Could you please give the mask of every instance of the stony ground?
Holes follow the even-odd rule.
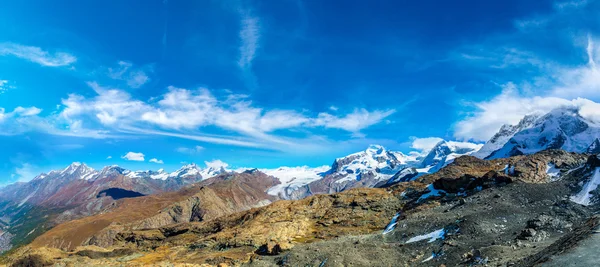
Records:
[[[590,216],[591,212],[567,200],[568,188],[562,183],[540,184],[512,183],[506,186],[484,190],[472,196],[459,200],[444,203],[436,207],[411,214],[401,220],[395,231],[385,235],[379,233],[365,236],[345,237],[327,241],[298,245],[287,252],[277,256],[263,256],[252,261],[248,266],[317,266],[326,260],[325,266],[439,266],[443,263],[448,266],[467,265],[480,263],[489,266],[509,266],[530,255],[537,253],[583,222]],[[429,239],[411,243],[406,242],[412,237],[429,233],[444,228],[455,233],[429,243]],[[440,255],[425,262],[434,253]]]

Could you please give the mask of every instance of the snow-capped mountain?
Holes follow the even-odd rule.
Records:
[[[424,157],[420,163],[419,169],[416,170],[420,173],[431,173],[436,171],[440,169],[450,163],[456,158],[465,155],[469,155],[481,149],[483,145],[466,142],[445,141],[441,141],[433,147],[428,154]]]
[[[364,151],[352,154],[335,160],[331,168],[331,173],[344,174],[344,178],[336,181],[337,183],[341,183],[345,181],[361,180],[362,176],[370,174],[373,175],[376,180],[388,179],[402,169],[408,166],[412,166],[418,163],[418,159],[407,156],[400,152],[392,152],[379,145],[371,145]]]
[[[510,125],[506,124],[501,127],[498,133],[495,134],[491,139],[486,142],[482,148],[472,155],[479,158],[485,158],[497,150],[501,148],[517,133],[523,130],[531,127],[534,123],[542,115],[538,114],[533,114],[525,116],[517,125]]]
[[[386,184],[412,180],[420,175],[436,171],[451,162],[459,156],[471,154],[480,149],[482,145],[464,142],[441,141],[437,144],[424,156],[419,153],[412,152],[407,155],[400,152],[390,151],[379,145],[371,145],[365,151],[357,152],[341,158],[337,158],[328,170],[324,166],[317,169],[303,168],[304,169],[293,168],[279,169],[275,171],[264,170],[264,172],[279,178],[282,184],[270,189],[269,193],[288,199],[296,199],[305,197],[312,194],[337,192],[356,187],[367,187],[382,186]],[[288,177],[294,177],[293,185]],[[288,173],[295,173],[289,176]]]
[[[17,183],[0,189],[0,199],[13,202],[20,207],[27,203],[37,205],[46,202],[56,205],[73,205],[96,198],[96,193],[109,188],[120,188],[146,194],[177,190],[185,185],[201,181],[227,171],[224,166],[219,167],[211,166],[202,169],[195,164],[187,164],[175,172],[169,173],[162,169],[155,171],[150,170],[140,171],[131,171],[115,165],[105,167],[99,170],[95,170],[83,163],[75,162],[60,170],[54,170],[47,173],[42,173],[26,183]]]
[[[581,116],[578,109],[573,107],[560,107],[542,116],[527,116],[516,126],[503,126],[501,130],[489,141],[484,146],[480,151],[475,154],[477,157],[490,159],[508,157],[516,155],[530,154],[547,149],[562,149],[566,151],[581,153],[596,149],[595,143],[600,134],[600,126],[588,120]],[[505,131],[513,127],[515,131]]]

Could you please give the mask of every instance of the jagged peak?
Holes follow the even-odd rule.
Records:
[[[383,146],[375,144],[372,144],[368,146],[368,148],[364,151],[370,154],[381,154],[385,152],[386,150]]]

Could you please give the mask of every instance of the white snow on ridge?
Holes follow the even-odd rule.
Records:
[[[281,184],[275,186],[269,189],[267,192],[270,195],[278,195],[289,189],[292,190],[300,187],[310,183],[316,180],[323,178],[322,173],[326,172],[331,168],[328,166],[324,166],[313,168],[306,166],[299,167],[282,167],[275,169],[259,169],[259,171],[271,176],[278,178]]]
[[[585,185],[579,193],[571,197],[570,199],[574,202],[582,205],[587,206],[591,204],[591,200],[592,194],[591,196],[590,192],[595,190],[600,184],[600,167],[599,167],[594,170],[593,175],[589,182]]]

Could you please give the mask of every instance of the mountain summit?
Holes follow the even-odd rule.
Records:
[[[571,107],[560,107],[542,116],[533,115],[524,117],[518,125],[512,126],[503,126],[497,134],[485,144],[481,150],[474,154],[476,157],[492,159],[508,157],[516,155],[530,154],[547,149],[562,149],[566,151],[582,153],[595,148],[594,144],[600,134],[600,126],[586,119],[579,113],[579,109]]]

